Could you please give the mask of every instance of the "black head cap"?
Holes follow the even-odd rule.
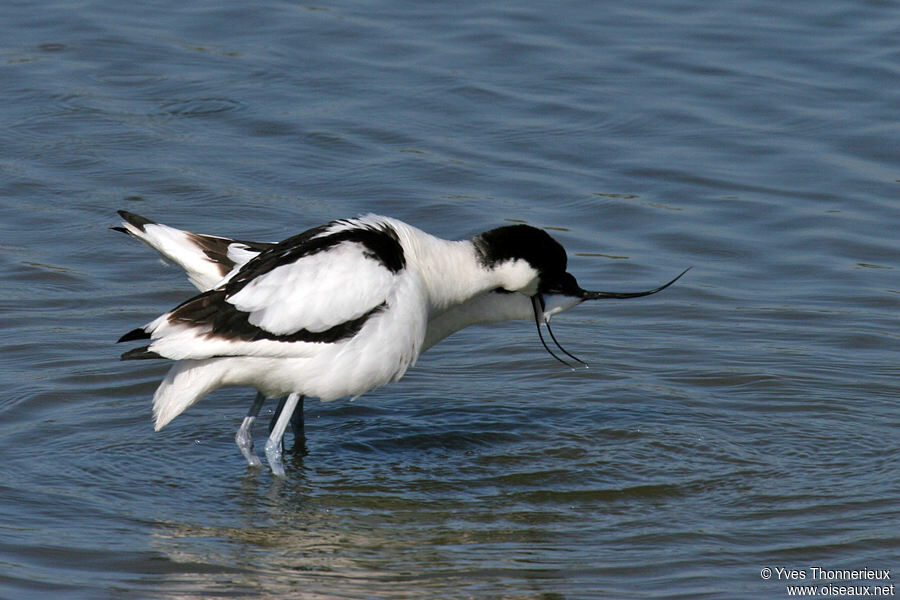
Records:
[[[490,268],[509,260],[524,259],[541,274],[542,279],[547,276],[554,277],[566,272],[567,258],[565,249],[545,231],[528,225],[520,224],[493,229],[476,236],[473,240],[482,264]]]

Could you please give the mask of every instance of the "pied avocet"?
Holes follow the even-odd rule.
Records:
[[[305,395],[327,400],[359,395],[402,377],[422,352],[454,332],[474,324],[516,319],[535,319],[542,344],[554,358],[568,364],[548,347],[540,332],[543,323],[563,354],[582,362],[560,346],[549,327],[550,318],[587,300],[646,296],[665,289],[684,274],[657,288],[636,293],[584,291],[566,270],[566,250],[544,230],[522,224],[499,227],[462,241],[445,241],[393,218],[374,215],[332,221],[277,243],[241,241],[179,230],[122,210],[123,226],[113,228],[133,235],[185,269],[189,279],[201,292],[148,324],[125,334],[119,341],[150,339],[150,344],[124,353],[122,360],[162,358],[176,361],[154,395],[153,411],[156,431],[213,390],[226,385],[254,386],[259,391],[236,436],[237,446],[252,467],[261,464],[253,449],[251,427],[266,397],[282,398],[265,450],[272,473],[283,476],[282,437],[293,416],[296,433],[302,426],[302,401]]]

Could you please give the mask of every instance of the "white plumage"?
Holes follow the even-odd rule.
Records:
[[[365,257],[363,249],[356,244],[344,241],[326,253],[318,253],[277,268],[255,279],[227,300],[239,310],[250,313],[249,320],[252,324],[277,334],[287,334],[302,329],[314,332],[321,332],[340,324],[358,318],[384,301],[398,283],[398,276]]]
[[[265,448],[274,474],[281,474],[281,436],[295,406],[306,395],[328,400],[358,395],[402,377],[423,351],[454,332],[474,323],[531,318],[548,326],[550,317],[588,299],[645,295],[667,287],[636,293],[585,292],[567,272],[565,250],[543,230],[523,225],[502,227],[463,241],[442,240],[395,219],[373,215],[332,222],[275,244],[246,242],[184,232],[120,210],[124,221],[120,229],[138,238],[184,268],[190,281],[203,292],[119,340],[150,339],[150,345],[125,353],[122,358],[165,358],[176,361],[154,395],[153,410],[157,431],[211,391],[226,385],[249,385],[261,392],[235,438],[251,466],[259,463],[248,431],[265,397],[291,396]]]

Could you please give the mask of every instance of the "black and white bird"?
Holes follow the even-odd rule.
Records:
[[[161,358],[176,361],[154,395],[153,410],[156,431],[218,387],[234,385],[255,387],[258,393],[234,439],[251,467],[262,464],[254,452],[251,428],[266,398],[282,398],[265,450],[272,473],[283,477],[282,438],[291,420],[302,422],[302,400],[306,395],[326,401],[357,396],[401,378],[422,352],[453,333],[473,324],[533,318],[546,351],[562,362],[543,340],[542,324],[563,354],[582,362],[560,346],[549,327],[551,317],[587,300],[646,296],[665,289],[684,274],[657,288],[639,292],[595,292],[583,290],[567,270],[566,250],[544,230],[522,224],[499,227],[462,241],[446,241],[395,219],[371,214],[351,219],[336,220],[276,243],[242,241],[179,230],[122,210],[123,226],[114,228],[134,236],[186,270],[189,279],[201,292],[144,326],[125,334],[119,341],[150,340],[148,345],[123,353],[122,360]]]

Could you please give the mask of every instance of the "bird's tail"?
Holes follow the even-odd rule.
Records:
[[[201,291],[206,291],[215,287],[236,266],[242,265],[271,244],[240,241],[222,237],[197,234],[167,226],[133,213],[123,210],[118,213],[123,219],[122,225],[111,229],[125,233],[143,242],[185,270],[191,283]]]
[[[199,400],[220,386],[224,371],[216,362],[220,359],[206,359],[202,360],[183,360],[174,364],[154,395],[153,406],[153,414],[155,421],[155,430],[159,430]]]

